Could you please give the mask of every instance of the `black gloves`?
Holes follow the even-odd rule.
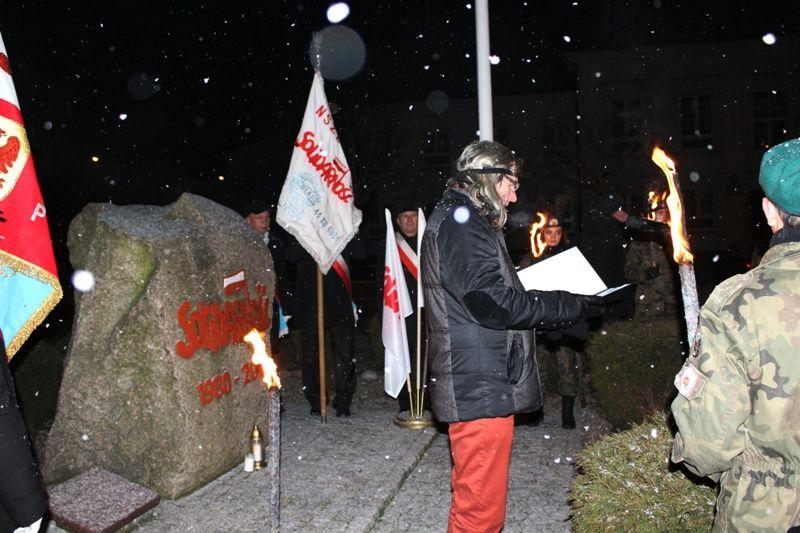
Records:
[[[660,274],[660,265],[656,265],[645,269],[645,274],[648,280],[653,280],[657,278]]]
[[[578,297],[582,300],[586,310],[586,316],[592,318],[600,317],[608,311],[602,297],[590,295],[583,295]]]

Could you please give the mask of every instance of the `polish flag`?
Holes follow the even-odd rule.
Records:
[[[382,341],[385,348],[385,392],[393,397],[397,397],[409,376],[411,369],[405,318],[410,315],[413,311],[403,273],[390,212],[386,208],[385,213],[387,227],[385,261],[383,295],[382,330]]]

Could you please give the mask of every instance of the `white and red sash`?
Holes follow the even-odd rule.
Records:
[[[409,271],[415,279],[418,279],[419,264],[418,255],[408,243],[400,232],[395,232],[396,241],[400,259],[405,269]]]
[[[352,300],[352,285],[350,277],[349,268],[348,264],[340,254],[333,262],[332,266],[341,279]]]
[[[353,309],[354,319],[357,324],[358,318],[358,311],[353,298],[352,284],[349,271],[349,267],[343,256],[339,255],[333,262],[332,267],[336,272],[342,281],[349,295],[350,295]]]

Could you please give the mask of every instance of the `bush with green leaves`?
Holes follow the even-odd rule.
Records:
[[[624,429],[642,421],[651,413],[658,410],[666,411],[669,402],[674,395],[673,381],[685,358],[682,352],[685,348],[679,323],[675,317],[645,322],[636,320],[612,322],[593,332],[586,345],[587,358],[590,370],[590,381],[596,393],[598,404],[604,417],[614,428]]]
[[[673,438],[666,425],[664,415],[658,414],[626,431],[610,435],[588,446],[579,454],[577,462],[579,473],[572,482],[570,494],[572,502],[572,525],[575,532],[617,531],[710,531],[713,519],[713,509],[717,491],[710,483],[692,482],[682,469],[670,463],[669,458]]]

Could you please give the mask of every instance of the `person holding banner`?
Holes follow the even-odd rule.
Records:
[[[522,161],[510,150],[497,142],[475,141],[465,148],[458,160],[443,196],[428,221],[422,242],[421,258],[428,341],[429,391],[436,420],[449,423],[449,436],[453,463],[451,484],[452,492],[449,526],[451,532],[496,532],[501,530],[505,520],[508,474],[514,429],[514,414],[534,411],[541,408],[543,401],[537,366],[533,351],[533,328],[566,328],[584,316],[597,299],[558,291],[525,291],[507,251],[502,229],[506,222],[508,205],[516,201],[522,175]]]
[[[347,248],[356,235],[362,219],[362,213],[355,205],[355,191],[349,166],[337,132],[324,90],[322,77],[317,63],[300,131],[295,140],[288,172],[279,199],[275,221],[297,240],[297,245],[291,253],[287,250],[286,259],[298,263],[298,282],[297,301],[309,304],[297,307],[297,315],[302,317],[304,352],[304,379],[306,398],[325,401],[327,395],[325,388],[326,381],[318,379],[325,367],[323,337],[316,338],[317,346],[312,348],[309,332],[315,329],[319,333],[329,326],[332,332],[335,354],[337,388],[335,407],[339,416],[349,416],[352,393],[355,387],[355,368],[347,354],[352,353],[352,333],[355,317],[351,321],[352,293],[347,262],[350,258],[364,255],[363,246],[358,242]],[[326,404],[312,402],[312,413],[319,413],[324,424],[327,410]],[[318,370],[310,369],[310,353],[319,353]],[[314,325],[309,309],[332,312],[315,317],[320,326]],[[338,294],[336,303],[328,300],[325,293]],[[317,383],[322,388],[312,391],[308,386]],[[323,305],[316,304],[318,298],[326,298]]]
[[[411,315],[405,318],[407,340],[411,364],[412,388],[416,387],[414,380],[416,374],[417,318],[417,280],[419,269],[419,262],[417,252],[417,239],[419,221],[418,208],[408,203],[403,203],[395,211],[394,221],[398,229],[394,233],[402,268],[413,310]],[[410,411],[411,406],[408,388],[404,387],[397,396],[399,412]],[[378,284],[378,308],[383,310],[384,294],[384,284]],[[376,279],[382,279],[384,275],[384,263],[378,262],[379,273]],[[424,354],[425,331],[421,331],[421,339]],[[425,395],[424,405],[429,405],[427,395]],[[426,390],[425,385],[421,384],[421,389]],[[380,248],[385,249],[385,241]]]
[[[366,258],[364,246],[357,237],[349,242],[340,256],[335,260],[331,269],[323,276],[324,316],[324,328],[329,336],[334,368],[334,396],[332,404],[337,416],[351,417],[351,403],[356,387],[356,364],[353,341],[357,315],[353,301],[349,262]],[[302,353],[301,368],[304,395],[309,403],[311,415],[320,415],[320,380],[318,362],[317,296],[317,264],[309,253],[298,243],[294,242],[286,250],[285,259],[298,267],[295,291],[296,301],[303,304],[296,306],[293,321],[300,328],[301,348]]]

